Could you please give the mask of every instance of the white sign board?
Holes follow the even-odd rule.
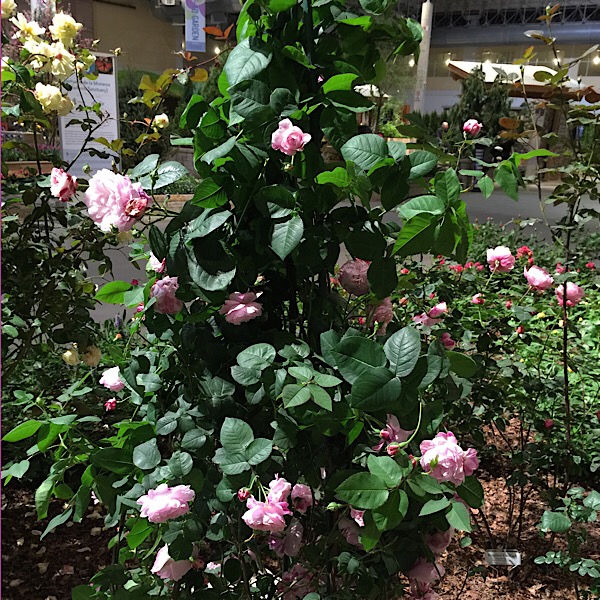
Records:
[[[90,107],[99,102],[101,109],[101,117],[90,111],[88,115],[100,125],[93,131],[92,139],[103,137],[110,142],[119,138],[119,118],[118,93],[115,58],[109,54],[96,53],[96,61],[90,70],[99,76],[93,80],[85,78],[79,81],[73,76],[66,81],[73,88],[68,94],[76,107],[80,105]],[[75,160],[69,172],[76,176],[83,176],[83,165],[89,165],[92,173],[103,168],[111,168],[112,159],[90,155],[87,151],[80,154],[88,134],[79,124],[68,125],[71,120],[82,120],[86,118],[86,111],[74,110],[65,117],[60,117],[60,135],[63,160],[70,164]],[[95,142],[87,142],[86,149],[93,148],[114,155],[107,147]]]
[[[204,0],[184,0],[185,22],[185,49],[189,52],[206,52],[206,37],[204,29],[205,25],[205,15],[206,5]]]

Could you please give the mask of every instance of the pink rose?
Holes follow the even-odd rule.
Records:
[[[566,272],[566,267],[564,267],[561,263],[557,263],[555,269],[556,273],[561,274]]]
[[[572,307],[581,301],[585,294],[584,289],[573,282],[566,282],[566,302],[567,306]],[[565,285],[563,284],[556,287],[555,293],[560,306],[563,306],[564,302],[564,293]]]
[[[262,314],[262,305],[255,301],[262,293],[256,294],[252,292],[243,293],[237,292],[230,294],[229,299],[225,301],[224,305],[219,311],[219,313],[225,315],[225,320],[229,323],[236,325],[240,324],[258,317]]]
[[[312,582],[313,576],[303,565],[295,564],[290,571],[285,571],[282,575],[281,581],[277,585],[277,591],[279,595],[283,594],[283,600],[300,600],[316,589]]]
[[[294,156],[296,152],[303,150],[305,145],[311,140],[311,135],[302,131],[299,127],[293,125],[289,119],[285,119],[280,122],[277,130],[272,135],[272,148],[280,151],[289,156]]]
[[[171,558],[168,553],[168,545],[164,545],[157,553],[151,572],[157,575],[162,579],[167,579],[177,581],[181,579],[192,567],[192,562],[189,560],[184,560],[176,561]]]
[[[152,287],[150,293],[150,298],[156,298],[156,302],[154,306],[156,312],[164,314],[174,314],[182,310],[183,306],[183,302],[176,297],[176,292],[178,288],[178,277],[170,277],[168,276],[156,281]]]
[[[594,270],[596,267],[595,263],[592,261],[588,261],[585,265],[585,267],[591,270]]]
[[[113,227],[121,232],[130,230],[136,220],[141,217],[146,209],[151,203],[151,199],[144,191],[139,183],[132,183],[129,177],[114,173],[107,169],[102,169],[93,176],[89,183],[89,187],[84,196],[84,202],[87,206],[90,218],[105,232],[110,232]]]
[[[60,199],[63,202],[67,202],[75,193],[78,186],[76,177],[73,177],[62,169],[54,167],[51,172],[51,185],[50,189],[53,196]]]
[[[485,303],[485,299],[482,293],[477,293],[479,294],[475,294],[470,301],[474,304],[482,305]]]
[[[515,262],[515,258],[511,253],[510,249],[504,246],[499,246],[495,248],[487,250],[487,260],[490,270],[501,272],[508,272],[513,269]]]
[[[431,309],[427,313],[429,317],[433,318],[437,318],[448,312],[448,310],[446,302],[441,302],[436,305]]]
[[[441,335],[440,340],[440,341],[445,348],[445,349],[450,350],[454,349],[456,345],[456,342],[452,339],[450,333],[446,332]]]
[[[533,265],[528,271],[526,267],[524,267],[524,275],[530,287],[537,290],[545,290],[553,286],[554,280],[545,269]]]
[[[365,511],[363,510],[357,510],[351,507],[350,510],[350,515],[351,517],[356,523],[359,527],[364,527],[364,517]]]
[[[387,418],[386,427],[380,431],[381,441],[379,445],[373,447],[373,450],[377,452],[381,450],[385,443],[401,443],[407,441],[413,431],[403,430],[400,426],[397,417],[388,413]]]
[[[408,577],[417,581],[418,583],[429,584],[437,580],[444,575],[445,571],[444,567],[440,564],[427,562],[425,558],[419,558],[413,565],[407,574]]]
[[[166,265],[166,259],[159,261],[153,253],[151,253],[148,262],[148,266],[154,271],[158,273],[163,273],[165,269]]]
[[[517,258],[522,258],[524,257],[529,258],[533,257],[533,251],[527,246],[526,245],[519,247],[517,250]]]
[[[297,484],[293,486],[291,493],[291,497],[294,508],[301,513],[305,513],[309,507],[313,506],[313,496],[311,488],[303,484]]]
[[[512,307],[512,302],[511,300],[507,300],[505,304],[506,308],[509,309]]]
[[[409,600],[439,600],[440,596],[427,584],[421,584],[416,591],[412,592],[408,599]]]
[[[114,398],[107,400],[104,404],[106,412],[107,411],[111,411],[115,410],[117,406],[117,402],[115,398]]]
[[[271,481],[269,485],[269,492],[267,498],[267,502],[286,502],[292,486],[287,480],[276,475],[274,480]]]
[[[241,517],[250,528],[261,531],[267,531],[274,532],[283,531],[286,525],[284,516],[293,514],[288,509],[288,502],[263,502],[257,501],[252,495],[247,501],[247,512]]]
[[[431,317],[426,313],[421,313],[412,317],[412,321],[418,324],[422,324],[427,327],[432,327],[441,321],[441,319],[435,319]]]
[[[444,552],[450,543],[454,534],[454,528],[450,527],[447,531],[437,531],[434,533],[425,535],[425,542],[432,553],[438,555]]]
[[[268,542],[269,547],[280,557],[287,556],[293,557],[297,555],[301,547],[304,529],[300,522],[296,519],[292,519],[288,528],[283,538],[278,537],[274,535],[270,535]]]
[[[551,430],[554,426],[554,421],[551,419],[546,419],[544,422],[544,427],[549,430],[550,428]]]
[[[347,261],[341,268],[338,274],[338,279],[341,285],[347,292],[358,296],[366,294],[370,291],[367,274],[371,262],[359,259]]]
[[[120,379],[119,375],[120,375],[119,367],[113,367],[103,372],[101,377],[99,383],[111,391],[116,392],[122,390],[125,386],[124,382]]]
[[[463,125],[463,131],[473,136],[475,136],[480,132],[483,127],[484,126],[475,119],[468,119]]]
[[[188,503],[194,499],[195,493],[188,485],[179,485],[172,488],[163,483],[153,490],[149,490],[147,495],[143,495],[137,500],[137,504],[141,505],[141,517],[147,517],[149,522],[156,523],[162,523],[179,517],[189,512],[189,507]]]
[[[375,306],[371,305],[369,308],[369,319],[371,323],[378,323],[382,326],[377,330],[377,335],[385,335],[388,324],[392,321],[394,316],[392,303],[390,297],[384,299],[381,303]]]
[[[356,546],[363,546],[360,542],[360,531],[358,525],[352,520],[347,517],[342,517],[338,523],[338,527],[346,540],[349,544]]]
[[[467,476],[471,475],[479,465],[476,450],[472,449],[465,451],[459,446],[455,437],[451,432],[447,433],[439,432],[433,440],[426,440],[420,443],[421,455],[421,466],[425,472],[429,472],[434,478],[440,482],[448,481],[457,485],[462,484]],[[431,470],[430,463],[437,461],[435,467]]]
[[[391,442],[386,448],[386,452],[390,457],[394,457],[397,453],[400,448],[399,444],[395,442]]]

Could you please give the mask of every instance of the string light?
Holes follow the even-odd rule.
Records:
[[[409,61],[409,67],[413,67],[415,66],[415,62],[414,58],[411,58]]]
[[[592,61],[594,65],[599,65],[600,63],[600,55],[596,55],[593,59]]]

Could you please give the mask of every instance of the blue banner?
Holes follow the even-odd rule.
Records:
[[[204,29],[205,25],[205,5],[204,0],[185,0],[185,50],[191,52],[206,52],[206,38]]]

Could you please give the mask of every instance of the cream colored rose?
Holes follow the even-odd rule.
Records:
[[[52,85],[46,85],[38,82],[34,91],[34,94],[36,98],[40,103],[45,112],[51,112],[59,109],[63,97],[59,88]]]
[[[94,368],[98,366],[101,356],[101,351],[95,346],[89,346],[86,351],[81,360],[87,365]]]
[[[152,124],[154,128],[158,129],[162,129],[166,128],[169,124],[169,120],[168,116],[164,113],[155,116]]]
[[[19,39],[22,43],[29,39],[39,40],[39,36],[45,32],[45,28],[41,27],[36,21],[27,21],[26,17],[22,13],[18,13],[16,17],[11,18],[10,21],[17,27],[17,31],[13,34],[13,39]]]
[[[2,19],[7,19],[11,17],[14,13],[17,7],[17,6],[14,0],[2,0],[1,5],[1,13]]]
[[[74,108],[74,104],[68,96],[64,96],[61,100],[58,109],[57,107],[57,112],[59,116],[65,116],[71,112]]]
[[[49,29],[53,39],[62,43],[67,47],[71,46],[79,31],[83,28],[82,24],[76,22],[70,15],[61,12],[54,15],[52,23]]]
[[[79,355],[77,349],[72,348],[62,353],[62,358],[67,365],[74,366],[79,363]]]
[[[52,55],[50,65],[44,70],[50,70],[51,73],[61,81],[65,80],[73,74],[75,70],[75,56],[68,51],[62,42],[56,42],[50,45]]]

